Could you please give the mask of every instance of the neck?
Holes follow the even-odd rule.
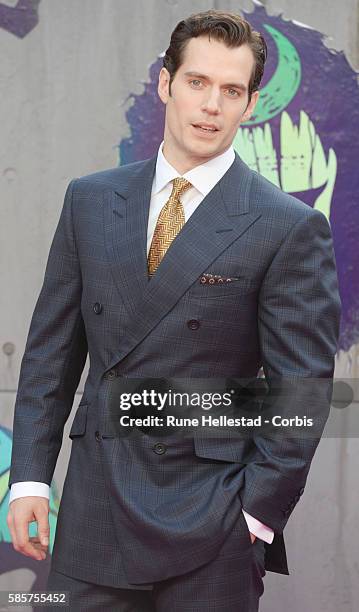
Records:
[[[179,175],[182,175],[189,171],[198,165],[204,162],[198,162],[198,161],[185,158],[181,160],[176,156],[171,153],[171,149],[167,144],[165,140],[164,142],[162,150],[163,155],[168,163],[177,171]]]
[[[166,160],[179,174],[181,176],[187,172],[198,166],[203,164],[211,159],[213,159],[224,153],[224,151],[218,152],[212,156],[200,158],[192,158],[184,157],[180,158],[174,154],[170,147],[166,139],[164,139],[164,143],[162,149],[162,153]]]

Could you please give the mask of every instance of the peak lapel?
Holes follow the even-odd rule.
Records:
[[[136,314],[139,302],[148,282],[147,265],[147,228],[153,178],[156,164],[156,157],[144,162],[140,169],[131,179],[130,183],[109,193],[104,212],[105,243],[108,257],[111,267],[112,275],[120,296],[131,316]]]

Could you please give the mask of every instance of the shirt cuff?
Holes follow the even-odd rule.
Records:
[[[249,531],[257,537],[267,543],[271,544],[274,538],[274,531],[269,527],[262,523],[242,509]]]
[[[19,482],[11,484],[10,493],[9,504],[14,500],[21,497],[32,496],[37,496],[44,497],[48,499],[50,498],[50,487],[45,483],[34,481],[26,481],[24,482]]]

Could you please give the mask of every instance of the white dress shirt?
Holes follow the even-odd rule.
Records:
[[[163,141],[158,151],[155,174],[152,187],[147,234],[147,255],[150,248],[154,231],[160,211],[169,198],[172,190],[171,181],[178,176],[182,176],[193,185],[181,195],[181,202],[184,208],[185,220],[186,222],[197,207],[223,176],[231,166],[235,158],[235,153],[232,145],[223,153],[181,175],[175,169],[165,158],[162,152]],[[49,486],[45,483],[29,481],[12,483],[9,504],[18,497],[31,496],[41,496],[49,499]],[[243,510],[249,531],[265,542],[272,543],[274,536],[273,530]]]

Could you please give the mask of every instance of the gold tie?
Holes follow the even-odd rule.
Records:
[[[158,218],[148,256],[148,272],[150,276],[154,274],[166,252],[172,242],[185,223],[184,209],[180,201],[180,195],[192,186],[190,182],[180,176],[172,180],[173,184],[172,192],[168,200],[163,207]]]

